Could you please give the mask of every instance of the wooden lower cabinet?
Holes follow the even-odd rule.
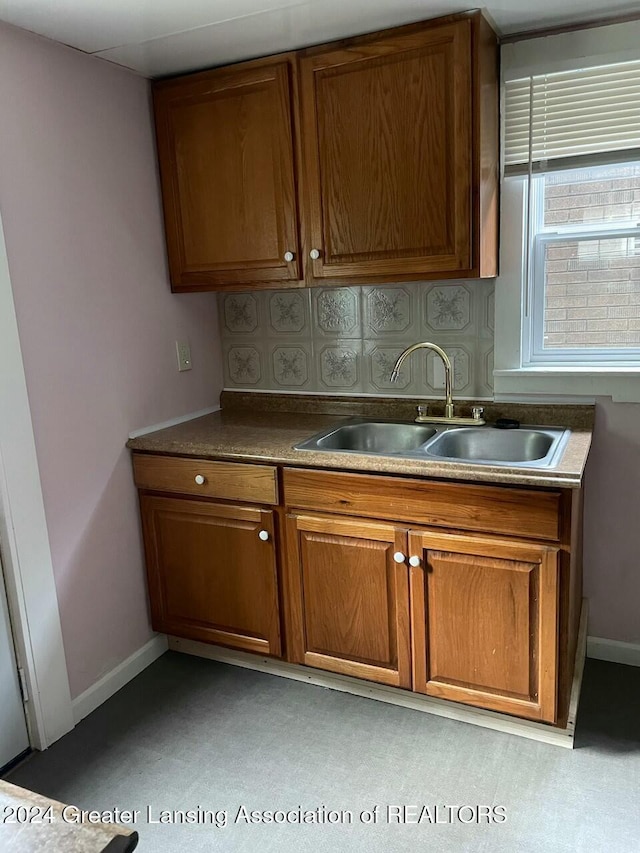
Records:
[[[281,653],[273,512],[266,509],[144,494],[140,498],[153,626],[155,630],[172,635],[275,656]]]
[[[419,565],[410,567],[414,691],[550,723],[556,721],[558,649],[558,548],[473,535],[431,532],[409,532],[409,553]]]
[[[278,475],[275,466],[252,465],[152,456],[133,459],[136,482],[139,488],[153,628],[166,634],[285,659],[286,661],[562,727],[567,724],[582,600],[580,556],[581,493],[457,483],[286,468]]]
[[[289,611],[289,659],[298,663],[395,686],[408,688],[411,684],[410,659],[408,569],[404,556],[406,548],[406,530],[393,525],[347,518],[292,514],[287,517],[287,548],[285,597]],[[393,556],[399,552],[402,562],[396,563]]]

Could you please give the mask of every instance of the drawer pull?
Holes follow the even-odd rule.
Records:
[[[196,484],[201,485],[205,484],[206,480],[204,476],[200,474],[199,474],[194,477]]]
[[[269,539],[269,533],[267,530],[261,529],[258,534],[261,541],[268,541]]]
[[[419,567],[421,564],[421,560],[419,556],[414,555],[409,558],[409,562],[410,566],[415,567]]]
[[[402,552],[398,551],[394,553],[393,558],[394,562],[401,564],[405,562],[406,560],[406,556]]]

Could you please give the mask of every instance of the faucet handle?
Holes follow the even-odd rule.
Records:
[[[472,416],[473,420],[482,420],[484,413],[484,407],[478,406],[474,406],[472,409]]]
[[[428,404],[421,404],[417,406],[417,416],[416,420],[427,417],[428,413]]]

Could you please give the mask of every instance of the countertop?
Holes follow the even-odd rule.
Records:
[[[372,400],[349,408],[344,400],[339,401],[340,412],[321,413],[322,404],[307,398],[285,404],[279,398],[277,407],[271,408],[266,395],[239,395],[232,402],[220,411],[173,426],[130,439],[126,445],[133,451],[257,463],[270,463],[299,467],[342,470],[472,482],[502,483],[528,486],[574,488],[581,487],[592,435],[593,406],[546,406],[542,407],[490,404],[486,419],[495,421],[495,416],[519,417],[524,424],[568,426],[572,432],[559,464],[555,468],[540,469],[379,456],[340,452],[295,450],[294,446],[322,430],[359,418],[411,420],[412,409],[407,410],[406,402],[392,410],[387,400],[376,418],[370,411]],[[306,411],[281,411],[282,408],[308,409]],[[244,405],[249,397],[251,406]]]
[[[116,823],[88,822],[78,808],[55,801],[0,779],[0,810],[4,816],[2,827],[3,849],[18,853],[31,853],[35,851],[65,853],[130,853],[137,847],[138,833]],[[30,819],[23,821],[15,817],[21,809],[26,809]]]

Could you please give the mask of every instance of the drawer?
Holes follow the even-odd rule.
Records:
[[[288,507],[363,516],[424,525],[558,541],[561,533],[561,492],[528,491],[523,489],[456,483],[445,483],[414,479],[296,469],[285,469],[283,478],[285,503]]]
[[[194,495],[267,504],[277,504],[278,498],[276,468],[272,466],[247,464],[134,453],[133,462],[135,483],[139,489]],[[196,477],[203,478],[203,482],[196,481]]]

